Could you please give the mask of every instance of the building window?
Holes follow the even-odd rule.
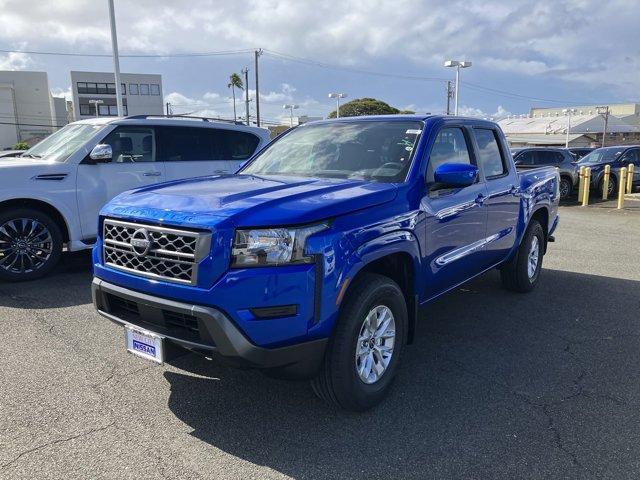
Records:
[[[80,114],[83,115],[91,115],[91,105],[85,104],[81,104],[80,107]]]
[[[79,94],[84,94],[88,93],[87,89],[88,89],[87,83],[85,82],[77,82],[77,89]]]
[[[140,91],[140,95],[149,95],[149,84],[141,84],[139,85]]]
[[[98,83],[97,86],[97,93],[100,94],[107,94],[108,92],[108,88],[106,83]]]
[[[99,105],[99,107],[98,111],[100,116],[108,116],[109,114],[109,106],[105,105]]]
[[[151,95],[160,95],[160,89],[158,84],[150,84],[150,91]]]
[[[139,89],[138,84],[130,83],[129,85],[129,89],[130,95],[138,95],[139,93]]]

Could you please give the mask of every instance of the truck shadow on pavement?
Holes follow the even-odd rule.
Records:
[[[59,308],[86,304],[92,302],[91,293],[92,267],[90,250],[71,253],[65,253],[62,257],[60,262],[52,272],[44,278],[27,282],[17,282],[13,283],[0,281],[0,306],[30,309],[36,309]]]
[[[329,407],[315,398],[308,384],[271,380],[257,372],[228,369],[191,354],[176,359],[164,374],[171,388],[168,408],[193,429],[192,436],[237,457],[296,478],[458,478],[587,477],[605,474],[621,478],[640,456],[640,445],[628,441],[640,432],[639,352],[640,326],[638,320],[640,282],[636,281],[545,269],[538,289],[527,296],[501,290],[497,272],[491,272],[433,303],[419,325],[415,343],[405,350],[403,364],[390,396],[377,409],[361,414],[346,413]]]

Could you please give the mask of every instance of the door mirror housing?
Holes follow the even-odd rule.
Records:
[[[107,163],[111,161],[113,154],[111,145],[107,144],[97,144],[92,150],[89,156],[91,160],[95,163]]]
[[[434,173],[434,179],[439,188],[463,188],[472,185],[477,181],[479,173],[479,169],[474,165],[459,163],[444,163],[437,167]]]

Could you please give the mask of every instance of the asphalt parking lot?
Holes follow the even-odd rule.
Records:
[[[511,294],[501,289],[497,272],[492,272],[437,301],[420,324],[417,341],[407,351],[393,393],[379,408],[364,414],[349,414],[331,409],[315,398],[308,384],[271,380],[258,372],[226,369],[193,354],[185,355],[161,367],[124,353],[122,329],[95,315],[90,296],[90,262],[87,254],[68,256],[55,275],[40,281],[22,284],[0,284],[0,478],[369,478],[639,478],[640,466],[640,210],[617,211],[602,205],[586,209],[575,206],[562,207],[557,242],[550,245],[540,286],[532,295]]]

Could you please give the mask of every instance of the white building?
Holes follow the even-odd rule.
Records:
[[[117,116],[117,109],[114,74],[105,72],[91,72],[71,71],[71,87],[73,103],[73,116],[75,120],[99,116]],[[161,75],[153,74],[137,74],[121,73],[124,115],[139,115],[143,114],[160,115],[164,112]],[[102,103],[94,104],[90,100],[96,100]]]
[[[18,142],[25,141],[32,144],[50,134],[58,128],[68,123],[65,101],[61,98],[56,98],[51,96],[46,72],[21,71],[0,71],[0,149],[6,149]]]
[[[569,116],[564,108],[533,108],[528,115],[513,115],[503,119],[498,122],[512,147],[527,146],[564,146],[567,139],[567,129],[569,129],[569,145],[574,147],[587,146],[601,146],[605,125],[605,116],[597,113],[596,105],[583,107],[568,107],[574,109],[574,113]],[[633,104],[623,105],[610,105],[610,113],[607,120],[605,145],[640,144],[640,125],[638,121],[638,114],[640,105]]]

